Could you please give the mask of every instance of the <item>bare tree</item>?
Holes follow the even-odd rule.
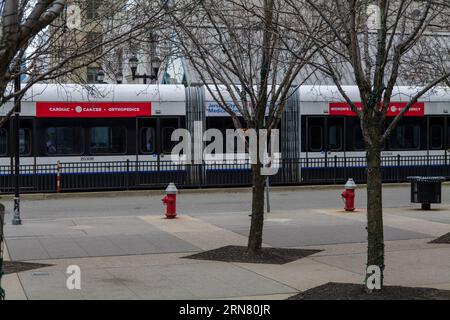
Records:
[[[279,124],[287,99],[299,73],[314,53],[313,42],[307,38],[301,39],[293,36],[293,32],[283,26],[295,23],[294,16],[287,11],[284,2],[270,0],[252,1],[235,0],[217,1],[196,1],[176,0],[167,7],[176,13],[170,15],[176,34],[173,41],[180,55],[186,58],[211,95],[231,117],[237,129],[253,129],[258,133],[264,129],[270,134]],[[262,246],[264,215],[264,190],[265,178],[262,173],[264,164],[258,156],[256,161],[252,161],[252,183],[253,187],[251,224],[247,250],[249,254],[258,254]],[[311,28],[317,31],[320,26],[316,25]],[[229,106],[230,98],[234,107]],[[182,10],[172,10],[178,7]]]
[[[3,96],[8,83],[16,76],[14,72],[18,69],[17,65],[21,63],[17,55],[23,55],[30,42],[44,29],[48,26],[63,12],[65,5],[65,0],[40,0],[32,4],[28,1],[6,0],[0,4],[1,16],[0,51],[0,94]]]
[[[96,66],[105,71],[111,80],[121,71],[123,58],[127,54],[131,54],[131,49],[139,50],[150,45],[148,34],[163,28],[164,3],[160,2],[143,3],[143,0],[114,0],[93,1],[75,0],[71,1],[59,0],[6,0],[0,3],[1,16],[0,51],[0,107],[15,97],[21,97],[36,82],[79,83],[87,83],[86,70],[87,66]],[[17,92],[12,85],[17,77],[26,78],[24,86]],[[15,111],[13,106],[0,121],[0,125],[4,124]]]
[[[380,0],[336,0],[330,1],[300,0],[287,0],[292,11],[296,12],[299,21],[308,28],[308,21],[304,18],[305,12],[312,12],[317,20],[323,21],[329,30],[326,37],[317,38],[313,37],[318,49],[318,56],[311,63],[326,76],[331,77],[342,96],[359,118],[367,153],[367,223],[368,239],[367,266],[378,266],[382,273],[382,281],[385,267],[383,222],[381,152],[383,144],[405,114],[419,99],[443,81],[448,80],[450,73],[449,51],[446,38],[440,38],[437,27],[445,26],[448,33],[448,1]],[[405,107],[388,122],[388,111],[396,86],[407,80],[417,86],[409,98]],[[359,90],[360,101],[352,100],[343,85],[343,74],[350,72]],[[432,55],[428,55],[422,49],[428,46],[429,51],[438,52],[440,68],[436,68],[426,77],[420,77],[420,71],[432,69]]]

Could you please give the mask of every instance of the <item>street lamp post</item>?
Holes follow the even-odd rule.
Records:
[[[15,179],[14,177],[15,185],[14,208],[14,213],[12,223],[14,225],[21,225],[22,223],[20,215],[20,122],[21,100],[18,94],[21,90],[21,86],[20,71],[15,80],[14,91],[15,89],[16,96],[14,99],[15,104],[14,119],[14,123],[13,127],[14,131],[14,157]]]
[[[147,79],[152,80],[152,81],[157,80],[160,67],[161,63],[160,59],[156,57],[152,59],[151,66],[152,64],[152,75],[148,75],[146,74],[140,75],[136,74],[139,62],[138,58],[134,55],[129,60],[130,67],[132,72],[132,78],[133,80],[138,79],[142,79],[144,80],[144,84],[147,84]]]

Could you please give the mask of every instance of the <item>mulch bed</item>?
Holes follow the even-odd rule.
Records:
[[[247,247],[239,246],[228,246],[184,257],[185,259],[208,260],[212,261],[233,262],[245,263],[268,264],[276,264],[280,265],[292,262],[309,256],[316,253],[321,252],[321,250],[290,249],[278,248],[262,248],[261,252],[255,255],[248,254]]]
[[[45,264],[29,263],[23,262],[7,261],[3,261],[3,265],[2,269],[4,274],[9,274],[22,272],[37,269],[47,267],[52,265]]]
[[[368,293],[365,285],[342,283],[330,283],[311,289],[290,298],[287,300],[450,300],[450,291],[427,288],[404,287],[398,286],[386,286],[379,292]]]
[[[430,244],[450,244],[450,233],[447,234],[441,237],[430,242]]]

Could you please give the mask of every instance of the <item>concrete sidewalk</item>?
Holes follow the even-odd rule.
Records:
[[[3,275],[2,280],[2,287],[7,293],[6,300],[26,300],[27,298],[24,290],[21,284],[18,273]],[[4,247],[4,261],[10,261],[9,253],[6,244]]]
[[[364,210],[353,213],[346,213],[332,206],[335,190],[309,191],[308,190],[275,193],[275,206],[278,210],[266,215],[264,238],[264,246],[318,249],[324,250],[307,258],[283,265],[270,265],[216,262],[183,259],[193,253],[229,245],[246,245],[250,219],[247,210],[239,210],[239,194],[219,194],[213,199],[206,199],[203,204],[195,203],[199,195],[185,196],[179,209],[184,212],[175,220],[163,220],[160,205],[144,207],[149,201],[148,197],[141,198],[90,200],[76,199],[29,202],[25,208],[33,207],[32,215],[26,215],[21,226],[6,225],[5,230],[9,258],[13,260],[42,263],[50,266],[3,277],[3,283],[8,299],[283,299],[299,292],[329,282],[363,283],[366,254],[366,218]],[[427,244],[433,239],[450,231],[450,205],[444,204],[429,212],[424,212],[410,206],[395,206],[384,210],[386,247],[386,284],[431,287],[450,290],[450,245]],[[68,290],[66,268],[75,264],[81,268],[81,290]],[[309,207],[302,209],[291,209],[299,198],[310,199]],[[406,194],[408,189],[394,189],[390,197]],[[324,197],[323,206],[316,205],[320,197]],[[213,203],[216,211],[205,212]]]

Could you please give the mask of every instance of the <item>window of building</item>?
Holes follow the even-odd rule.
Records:
[[[83,132],[82,128],[76,127],[50,127],[46,129],[45,145],[46,155],[79,155],[83,153]]]
[[[99,8],[101,5],[103,1],[104,0],[87,0],[87,2],[86,15],[87,19],[95,19],[99,17]]]
[[[90,129],[90,150],[91,154],[122,154],[126,153],[126,128],[122,127],[94,127]]]
[[[0,156],[6,156],[8,151],[8,133],[6,129],[2,128],[0,128]]]
[[[314,125],[309,128],[309,141],[310,151],[317,152],[319,152],[323,150],[323,127]]]
[[[397,150],[406,149],[420,149],[420,126],[411,124],[403,124],[405,125],[400,125],[396,127],[396,128],[392,134],[390,141],[390,145],[392,149],[399,149]]]
[[[147,154],[154,154],[156,151],[156,132],[154,127],[148,127],[146,128],[142,128],[141,131],[141,152]]]
[[[439,150],[443,149],[444,143],[444,131],[442,126],[440,125],[432,125],[430,128],[430,148],[434,150]]]
[[[87,47],[91,49],[90,53],[94,55],[100,55],[102,52],[102,45],[101,47],[102,41],[102,33],[96,32],[89,32],[86,37],[86,43]]]
[[[96,67],[88,67],[87,70],[87,83],[93,84],[94,83],[98,83],[98,74],[100,70],[100,68]]]

